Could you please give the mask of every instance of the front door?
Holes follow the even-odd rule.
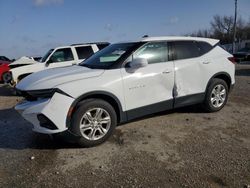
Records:
[[[51,61],[51,63],[47,64],[46,68],[52,68],[68,66],[72,66],[74,63],[75,62],[71,48],[60,48],[62,49],[57,49],[51,56],[49,61]]]
[[[123,78],[124,94],[127,114],[129,119],[137,117],[172,108],[173,106],[173,93],[172,95],[174,84],[174,66],[173,61],[168,61],[168,46],[167,42],[149,42],[141,47],[131,56],[127,62],[128,63],[133,59],[140,58],[144,58],[148,60],[148,64],[147,66],[136,69],[129,68],[125,67],[121,69],[121,73]]]

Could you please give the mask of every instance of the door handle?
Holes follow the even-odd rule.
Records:
[[[211,62],[207,61],[204,61],[203,64],[209,64]]]
[[[161,73],[166,74],[167,74],[171,72],[171,70],[166,70]]]

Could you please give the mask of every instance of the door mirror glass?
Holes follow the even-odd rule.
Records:
[[[45,64],[46,67],[50,66],[48,65],[52,63],[53,63],[53,59],[51,57]]]
[[[148,63],[147,59],[143,58],[135,58],[137,59],[133,59],[129,64],[128,62],[128,67],[131,68],[135,69],[147,66],[148,64]]]
[[[54,62],[52,57],[45,63],[48,64],[53,63]]]

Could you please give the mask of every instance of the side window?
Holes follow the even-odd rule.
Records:
[[[110,45],[107,43],[103,44],[97,44],[98,49],[100,50]]]
[[[191,41],[177,41],[172,44],[174,44],[175,60],[183,59],[194,58],[199,56],[200,54],[200,50],[196,43],[197,42]]]
[[[133,58],[145,58],[147,59],[149,64],[165,62],[168,61],[168,46],[167,42],[150,42],[140,48],[134,53]]]
[[[55,51],[52,55],[50,59],[53,61],[51,62],[61,62],[74,60],[72,52],[70,48],[65,48],[63,49],[59,49]]]
[[[202,55],[210,51],[213,47],[209,44],[206,42],[198,42],[198,43],[200,50],[200,54]]]
[[[84,46],[80,47],[76,47],[76,51],[79,59],[86,59],[94,54],[93,50],[91,46]]]

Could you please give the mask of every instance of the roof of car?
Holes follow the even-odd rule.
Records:
[[[169,41],[188,41],[192,40],[199,41],[207,42],[212,45],[214,45],[218,43],[220,41],[217,39],[207,38],[197,37],[181,36],[162,36],[158,37],[145,37],[140,40],[141,42],[156,41],[166,41],[164,40]]]
[[[90,43],[83,43],[71,44],[71,46],[85,45],[89,45],[94,44],[98,45],[103,44],[111,44],[108,42],[92,42]]]
[[[72,47],[84,46],[88,46],[96,44],[96,45],[103,44],[111,44],[108,42],[93,42],[89,43],[82,43],[74,44],[63,46],[58,46],[54,48],[51,49],[58,49]]]

